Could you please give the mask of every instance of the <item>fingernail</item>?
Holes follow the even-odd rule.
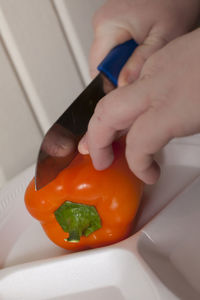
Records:
[[[79,143],[78,147],[78,151],[82,154],[84,155],[89,154],[88,147],[87,146],[86,137],[84,136]]]

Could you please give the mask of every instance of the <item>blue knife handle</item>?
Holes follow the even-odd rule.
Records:
[[[99,65],[97,69],[101,72],[116,86],[118,85],[118,80],[119,74],[125,64],[135,49],[138,45],[133,39],[131,39],[122,44],[119,45],[113,48]]]

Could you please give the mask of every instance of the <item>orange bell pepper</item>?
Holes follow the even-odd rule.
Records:
[[[138,209],[143,189],[143,183],[129,170],[124,153],[124,143],[117,141],[113,146],[115,157],[113,164],[108,169],[101,171],[95,170],[89,155],[84,155],[78,154],[67,169],[64,169],[51,183],[36,192],[35,187],[34,179],[30,182],[25,194],[25,203],[28,210],[32,216],[40,221],[43,228],[49,238],[56,244],[61,247],[74,251],[105,246],[119,241],[129,236],[131,232],[135,215]]]

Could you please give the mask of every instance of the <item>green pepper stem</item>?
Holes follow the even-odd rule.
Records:
[[[73,230],[69,231],[69,238],[65,239],[66,241],[71,242],[75,242],[73,243],[79,242],[80,238],[80,234],[79,230]]]
[[[81,237],[82,236],[88,236],[95,231],[101,228],[101,221],[98,213],[95,207],[93,206],[76,203],[70,202],[71,201],[66,201],[54,212],[57,222],[59,223],[63,230],[69,234],[69,237],[65,240],[69,242],[79,242]]]

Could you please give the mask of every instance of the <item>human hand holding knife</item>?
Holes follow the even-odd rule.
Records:
[[[87,130],[88,123],[94,111],[95,107],[99,100],[112,90],[117,87],[118,76],[121,70],[137,46],[137,44],[134,40],[130,40],[112,49],[102,62],[98,67],[99,73],[95,78],[69,107],[59,118],[48,131],[43,140],[39,152],[36,166],[35,185],[36,190],[39,190],[53,180],[60,172],[62,170],[67,167],[76,155],[78,144],[80,140]],[[56,143],[59,137],[59,148]]]

